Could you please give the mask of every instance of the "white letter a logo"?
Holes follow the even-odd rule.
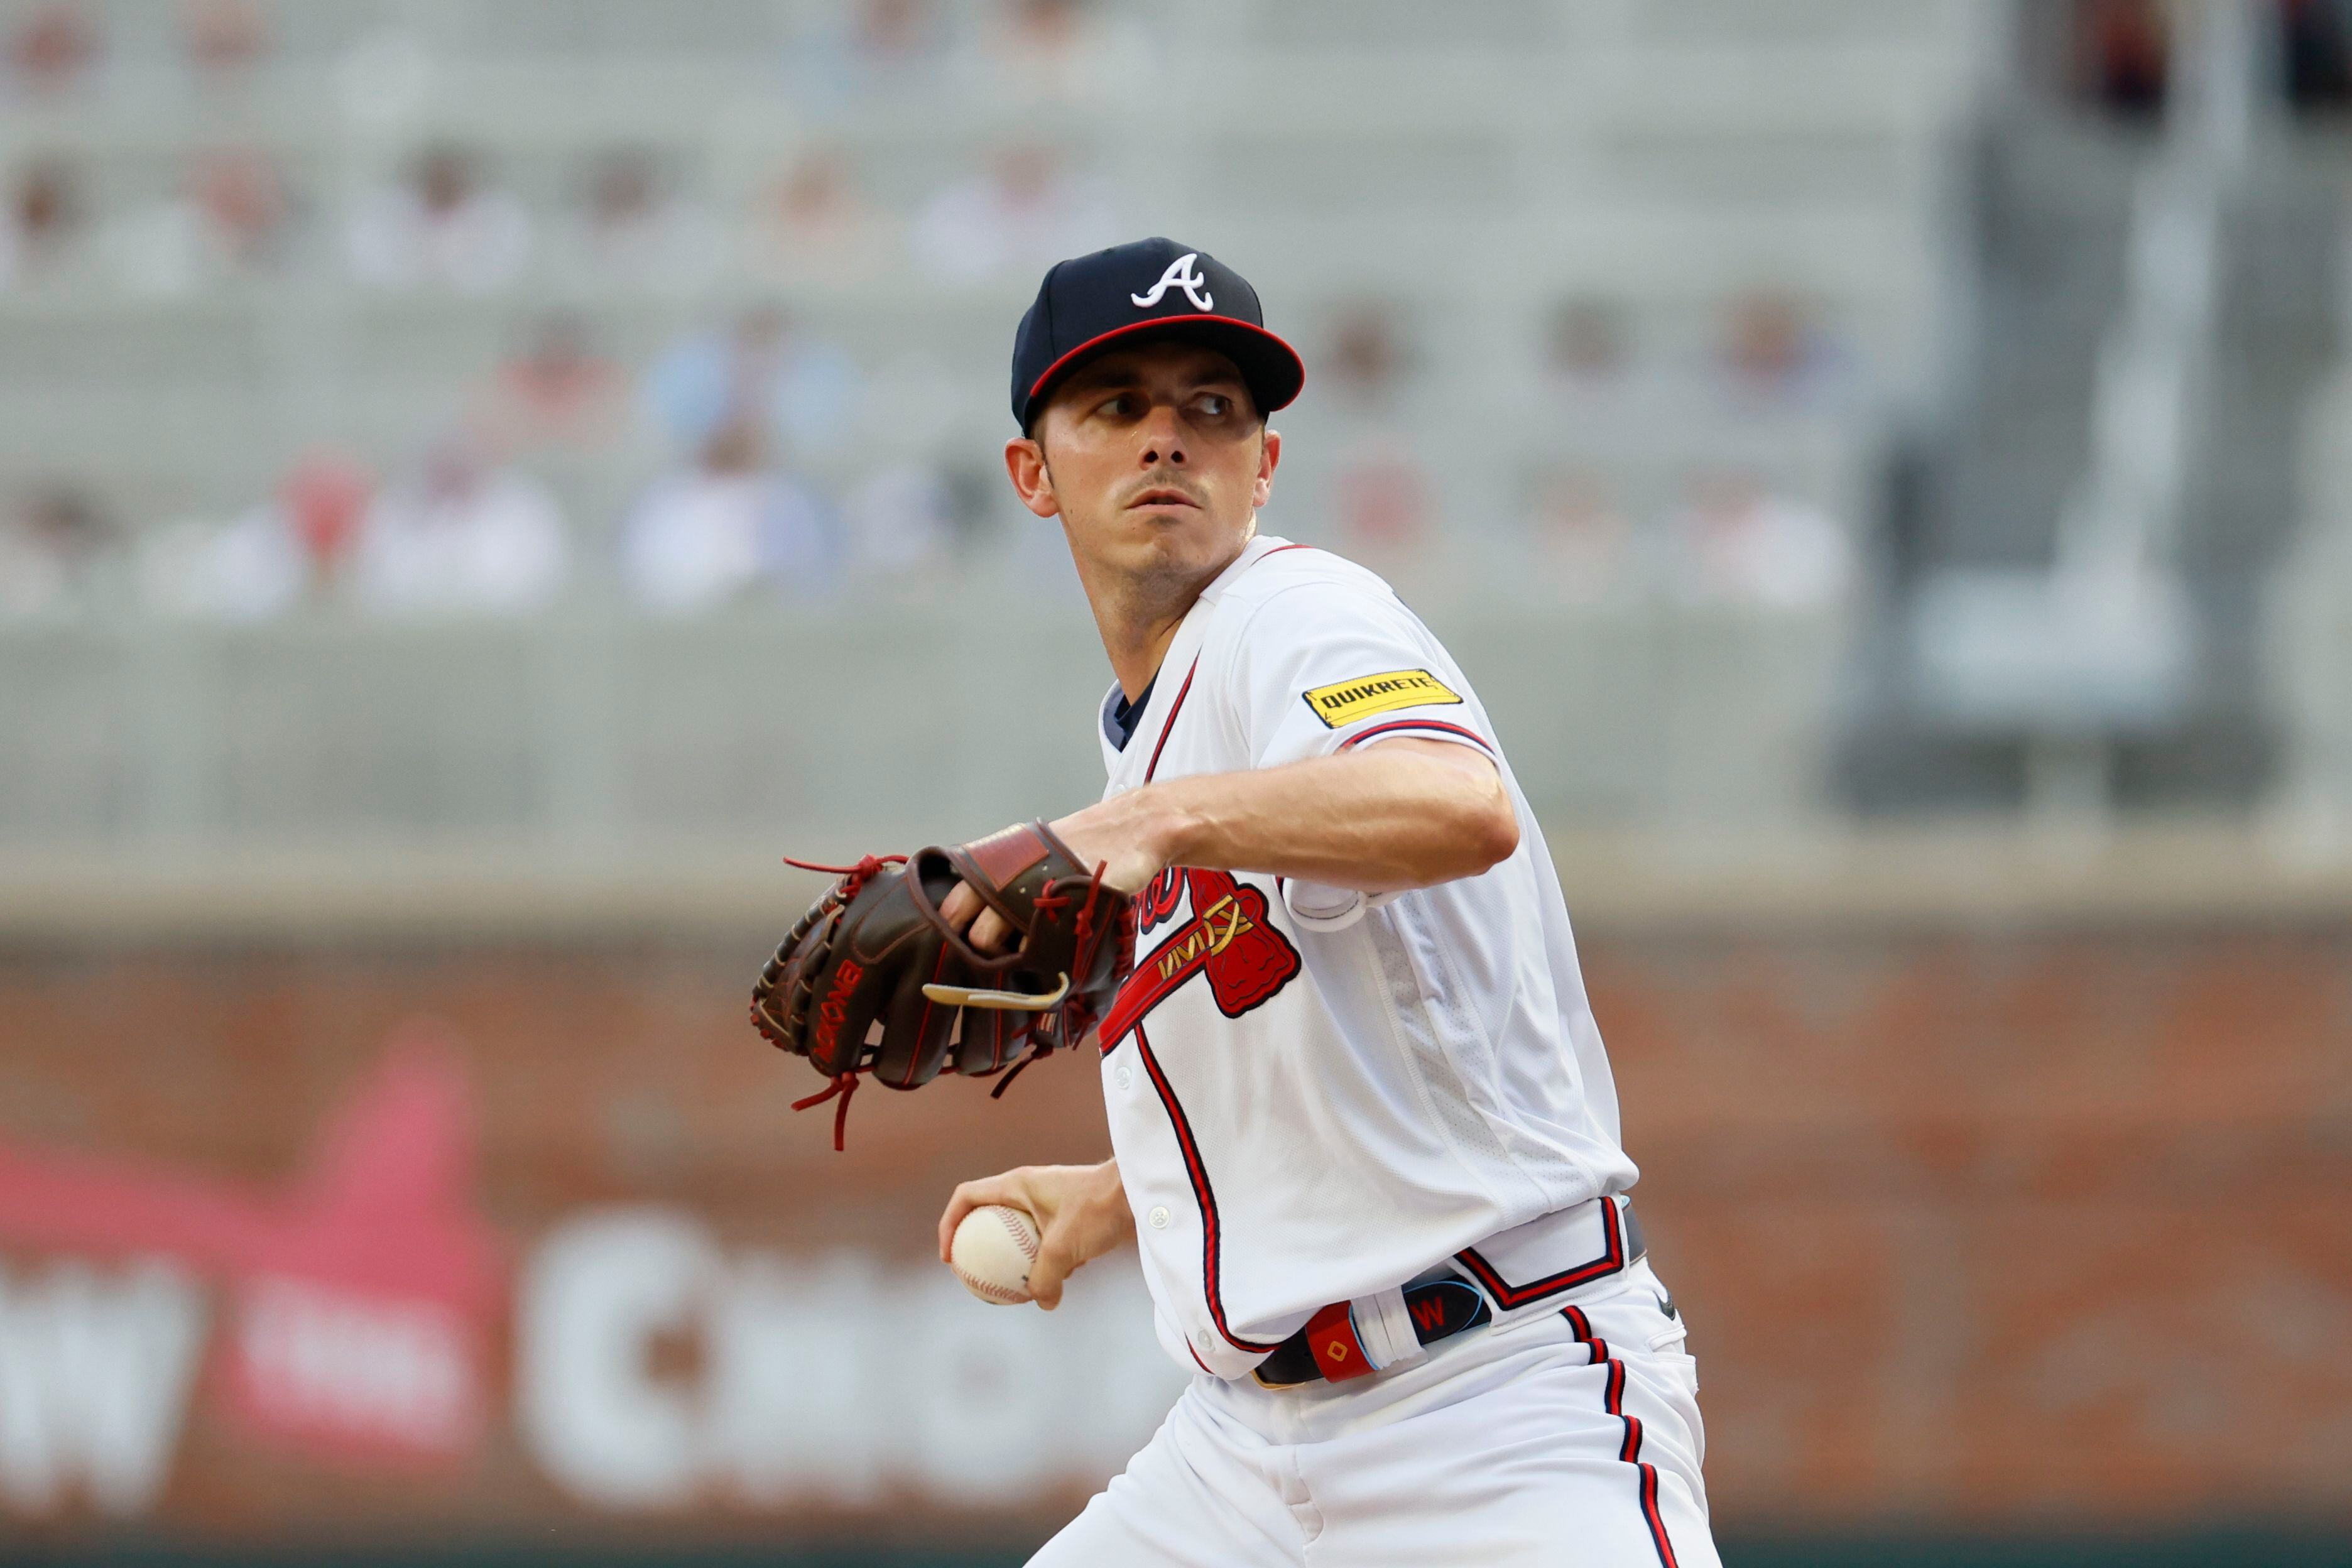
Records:
[[[1205,278],[1193,269],[1199,253],[1189,253],[1173,261],[1148,293],[1129,296],[1132,302],[1139,307],[1156,306],[1171,287],[1181,287],[1191,302],[1200,310],[1208,311],[1213,309],[1213,297],[1207,292]]]

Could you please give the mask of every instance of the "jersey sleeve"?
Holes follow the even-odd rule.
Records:
[[[1315,583],[1286,589],[1262,605],[1244,628],[1234,658],[1240,723],[1254,767],[1268,767],[1409,736],[1469,744],[1491,757],[1496,752],[1468,686],[1434,637],[1392,595],[1342,584]],[[1308,931],[1337,931],[1399,897],[1277,879],[1277,889],[1297,924]]]
[[[1392,595],[1347,584],[1303,584],[1270,597],[1247,622],[1234,656],[1238,715],[1254,767],[1273,766],[1408,735],[1468,744],[1493,757],[1496,751],[1466,684],[1435,637]]]

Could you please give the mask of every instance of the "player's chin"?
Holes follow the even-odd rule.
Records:
[[[1125,515],[1126,530],[1138,549],[1161,563],[1196,564],[1229,552],[1231,529],[1221,525],[1212,513],[1203,508],[1182,504],[1157,504],[1129,509]]]
[[[1170,502],[1128,508],[1124,515],[1128,527],[1142,536],[1156,539],[1196,533],[1206,534],[1211,529],[1209,515],[1203,509],[1189,504]]]

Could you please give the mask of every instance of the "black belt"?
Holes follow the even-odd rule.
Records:
[[[1485,1295],[1467,1280],[1453,1277],[1406,1288],[1402,1295],[1419,1342],[1427,1345],[1490,1322],[1493,1315]],[[1316,1319],[1278,1345],[1255,1370],[1253,1375],[1264,1386],[1279,1389],[1327,1379],[1315,1353],[1315,1338],[1325,1314],[1319,1312]]]
[[[1362,1375],[1375,1370],[1365,1364],[1347,1302],[1323,1308],[1301,1329],[1280,1343],[1252,1373],[1261,1385],[1276,1389]],[[1467,1279],[1454,1276],[1406,1287],[1402,1294],[1418,1342],[1426,1346],[1490,1323],[1494,1315],[1485,1293]],[[1611,1273],[1621,1272],[1646,1255],[1645,1240],[1628,1204],[1623,1206],[1625,1260]]]

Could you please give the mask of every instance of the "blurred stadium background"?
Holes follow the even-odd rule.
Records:
[[[1310,366],[1267,526],[1376,564],[1449,640],[1486,697],[1559,854],[1622,1093],[1654,1249],[1696,1326],[1717,1524],[1735,1564],[2352,1562],[2352,385],[2344,348],[2352,10],[2340,0],[7,0],[0,13],[0,1555],[13,1561],[611,1560],[1013,1563],[1125,1459],[1173,1395],[1129,1262],[1099,1264],[1055,1317],[980,1307],[926,1257],[936,1208],[960,1177],[1106,1148],[1088,1075],[1045,1067],[998,1105],[961,1088],[859,1101],[845,1156],[786,1105],[814,1084],[740,1023],[754,964],[814,888],[775,860],[968,835],[1093,797],[1103,660],[1058,540],[1013,507],[998,468],[1012,326],[1051,259],[1160,231],[1244,268]]]

